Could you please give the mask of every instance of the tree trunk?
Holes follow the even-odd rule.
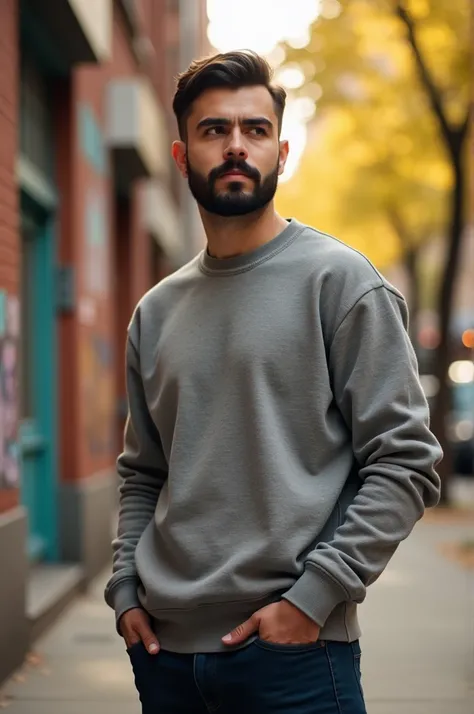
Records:
[[[444,451],[445,456],[438,469],[442,482],[441,504],[447,505],[449,498],[449,487],[453,464],[452,454],[446,431],[446,417],[450,409],[450,393],[448,381],[448,372],[451,354],[450,333],[455,283],[459,261],[464,218],[464,183],[463,150],[470,120],[470,105],[463,123],[457,126],[450,123],[443,105],[441,90],[435,83],[418,43],[415,24],[403,0],[397,0],[394,7],[397,14],[406,27],[408,41],[411,47],[421,83],[424,89],[439,127],[440,136],[448,153],[454,176],[454,184],[451,201],[447,258],[438,299],[438,312],[440,324],[440,343],[436,351],[434,374],[439,379],[439,389],[432,413],[432,428]]]
[[[399,210],[395,205],[389,203],[386,207],[387,217],[401,244],[403,256],[403,263],[407,273],[408,278],[409,298],[408,304],[410,315],[410,319],[409,332],[411,340],[417,351],[417,324],[420,305],[420,289],[418,277],[418,257],[421,240],[415,241],[415,236],[410,234]]]
[[[408,277],[410,301],[409,300],[410,320],[410,324],[409,329],[410,337],[416,352],[418,353],[417,328],[420,305],[420,289],[418,275],[418,248],[413,246],[405,248],[404,262]]]
[[[434,372],[439,381],[439,391],[436,397],[432,414],[432,428],[444,451],[444,458],[438,468],[442,483],[441,503],[447,506],[449,502],[449,489],[453,466],[452,452],[446,433],[446,417],[450,409],[450,391],[448,381],[448,372],[452,350],[451,346],[450,333],[455,283],[460,255],[461,241],[463,232],[464,178],[462,163],[462,154],[461,150],[453,158],[454,180],[450,211],[450,225],[447,256],[443,278],[438,300],[438,306],[440,337],[440,342],[436,352]]]

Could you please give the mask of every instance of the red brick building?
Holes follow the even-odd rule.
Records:
[[[0,573],[0,681],[21,661],[31,642],[75,591],[85,586],[108,561],[117,482],[115,464],[123,429],[125,398],[123,359],[125,332],[134,306],[144,292],[195,253],[201,239],[193,210],[171,166],[170,143],[176,132],[170,107],[175,75],[183,66],[183,42],[198,55],[206,51],[204,2],[192,3],[200,9],[190,22],[177,0],[2,0],[0,7],[0,247]]]

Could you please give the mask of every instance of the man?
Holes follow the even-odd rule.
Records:
[[[232,52],[196,62],[179,78],[174,104],[181,140],[173,144],[173,158],[198,203],[207,238],[207,249],[144,296],[135,310],[127,335],[127,373],[129,413],[118,469],[122,478],[118,535],[114,542],[114,571],[106,591],[107,602],[115,609],[118,629],[125,639],[145,714],[268,714],[362,714],[365,710],[360,679],[360,653],[357,605],[426,509],[439,501],[439,481],[435,469],[442,453],[428,426],[428,412],[407,330],[407,310],[403,298],[362,255],[333,238],[275,213],[273,199],[288,153],[288,143],[279,139],[285,102],[284,90],[272,86],[269,66],[251,52]]]

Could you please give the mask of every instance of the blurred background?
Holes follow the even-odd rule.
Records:
[[[472,514],[474,479],[474,133],[469,111],[474,92],[472,51],[474,36],[470,0],[200,0],[0,0],[0,682],[20,665],[26,653],[77,594],[93,582],[110,560],[110,542],[116,507],[115,459],[120,449],[126,410],[124,375],[125,331],[134,307],[144,292],[200,252],[206,243],[194,201],[171,163],[170,144],[177,134],[171,107],[176,75],[194,59],[215,51],[250,48],[266,56],[289,95],[282,135],[290,141],[290,158],[277,195],[277,210],[332,234],[364,253],[406,295],[411,311],[411,337],[419,359],[422,383],[432,410],[432,425],[446,452],[442,467],[444,520]],[[464,569],[473,565],[474,542],[471,520],[449,551]]]

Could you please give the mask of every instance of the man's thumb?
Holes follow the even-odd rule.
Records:
[[[244,641],[258,629],[258,622],[255,616],[253,616],[246,621],[235,628],[228,634],[222,638],[223,644],[232,645],[240,643]]]
[[[160,648],[158,641],[151,628],[147,625],[142,625],[138,634],[139,634],[142,641],[147,650],[151,654],[157,654]]]

